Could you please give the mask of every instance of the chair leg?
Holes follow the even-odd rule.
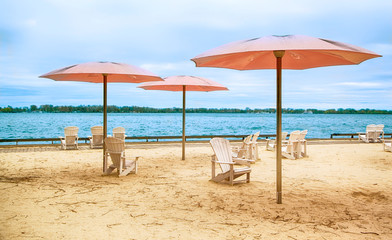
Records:
[[[230,185],[233,185],[234,175],[234,169],[233,165],[230,165],[230,174],[229,181]]]

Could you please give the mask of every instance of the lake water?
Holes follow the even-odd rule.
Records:
[[[103,124],[102,113],[0,113],[0,139],[27,138],[55,138],[63,135],[65,126],[79,126],[79,137],[86,137],[90,135],[90,127]],[[368,124],[385,124],[384,132],[392,134],[392,115],[356,114],[283,114],[282,123],[282,130],[288,132],[307,129],[308,133],[307,138],[329,138],[331,133],[349,133],[364,132]],[[186,135],[247,135],[258,131],[262,134],[275,134],[276,121],[275,114],[266,114],[190,113],[186,115]],[[127,136],[180,136],[182,127],[182,114],[170,113],[108,113],[108,134],[111,134],[113,128],[120,126],[125,127]]]

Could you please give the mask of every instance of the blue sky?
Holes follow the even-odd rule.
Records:
[[[243,71],[213,68],[197,68],[190,59],[207,50],[230,42],[269,35],[301,34],[354,44],[383,55],[383,57],[369,60],[358,65],[329,67],[303,70],[283,70],[283,108],[351,108],[392,109],[392,13],[392,0],[369,1],[365,0],[296,0],[277,0],[273,1],[255,0],[157,0],[153,1],[113,0],[2,0],[0,4],[0,107],[11,105],[17,107],[46,104],[61,105],[102,105],[102,84],[71,82],[60,82],[37,77],[47,72],[73,64],[94,61],[110,61],[127,63],[144,68],[162,77],[177,75],[192,75],[211,79],[228,87],[231,91],[207,92],[188,92],[187,97],[187,107],[228,108],[275,108],[275,70]],[[108,87],[108,104],[122,106],[181,107],[181,93],[161,91],[148,91],[136,88],[137,84],[113,84]]]

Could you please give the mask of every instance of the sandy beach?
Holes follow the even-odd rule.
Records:
[[[252,165],[251,183],[232,186],[210,182],[212,150],[208,143],[197,143],[187,144],[187,160],[181,161],[181,145],[176,143],[166,144],[136,144],[127,146],[126,155],[141,155],[138,174],[120,178],[115,175],[102,176],[102,150],[91,150],[87,149],[62,151],[56,149],[28,148],[0,149],[0,239],[298,239],[392,239],[392,198],[390,193],[392,188],[392,153],[382,151],[382,144],[354,143],[320,143],[307,145],[309,157],[295,160],[283,159],[283,205],[275,204],[275,152],[266,151],[263,142],[259,146],[261,160]]]

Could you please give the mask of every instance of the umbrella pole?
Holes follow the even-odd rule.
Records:
[[[107,135],[107,74],[103,74],[103,81],[104,85],[103,94],[103,173],[105,173],[107,168],[106,155],[106,149],[105,142]]]
[[[277,185],[277,204],[282,204],[282,154],[281,150],[282,144],[281,140],[282,124],[282,83],[281,79],[282,67],[282,58],[284,55],[285,51],[274,51],[274,54],[277,60],[277,95],[276,117],[277,121],[276,130],[276,163],[277,173],[276,177]]]
[[[186,85],[183,85],[183,102],[182,121],[182,160],[185,160],[185,140],[186,142],[185,135],[185,118],[186,106],[185,108],[186,102]]]

